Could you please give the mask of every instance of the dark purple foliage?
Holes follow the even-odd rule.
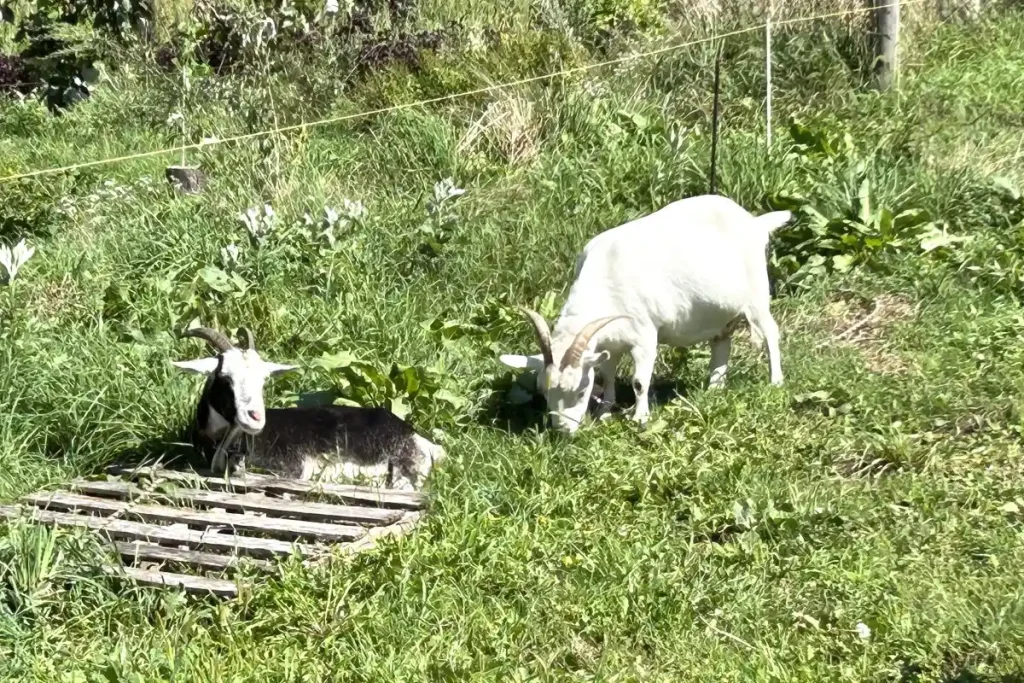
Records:
[[[401,64],[412,71],[418,71],[421,67],[420,53],[424,50],[437,52],[452,41],[456,32],[456,27],[445,29],[422,31],[416,34],[400,34],[395,36],[372,39],[364,43],[358,58],[359,68],[364,71],[372,71],[394,64]]]
[[[15,92],[27,93],[32,87],[30,75],[22,58],[17,55],[8,55],[0,54],[0,95],[9,94]]]

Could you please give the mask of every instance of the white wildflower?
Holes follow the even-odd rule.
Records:
[[[344,212],[349,219],[358,220],[365,218],[368,212],[366,208],[361,201],[345,199],[343,202]]]
[[[459,196],[465,193],[464,189],[456,187],[452,178],[449,177],[434,184],[434,199],[435,203],[440,203],[449,198]]]
[[[324,220],[328,227],[332,227],[337,224],[340,216],[337,210],[332,207],[325,207],[324,212]]]
[[[262,244],[268,234],[274,226],[276,215],[270,204],[265,204],[262,213],[256,208],[252,207],[248,209],[243,213],[239,214],[239,220],[243,223],[250,234],[258,243]]]
[[[166,126],[170,127],[179,122],[183,121],[184,117],[181,112],[175,111],[169,115],[166,121]]]
[[[238,263],[239,255],[239,248],[233,243],[232,243],[221,249],[221,255],[223,264],[227,267]]]
[[[23,238],[16,246],[12,249],[5,245],[0,245],[0,265],[3,265],[7,273],[7,279],[8,283],[12,282],[21,268],[35,254],[35,247],[27,247]]]
[[[867,625],[862,622],[857,622],[855,629],[857,633],[862,640],[868,640],[871,636],[871,629]]]

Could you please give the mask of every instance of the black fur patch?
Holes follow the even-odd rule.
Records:
[[[255,440],[254,451],[247,464],[272,471],[282,476],[298,476],[306,459],[310,457],[322,457],[328,460],[342,459],[350,461],[360,466],[387,465],[402,473],[412,473],[421,456],[413,439],[415,430],[388,410],[381,408],[363,408],[343,406],[323,406],[267,410],[265,429]]]
[[[266,470],[283,477],[299,477],[306,460],[312,458],[327,461],[349,461],[361,466],[387,465],[389,482],[398,473],[414,480],[422,455],[414,439],[416,432],[411,426],[384,408],[365,408],[342,406],[266,409],[266,424],[261,433],[255,437],[251,454],[245,454],[246,438],[240,438],[228,453],[228,468],[233,471],[244,457],[246,466]],[[226,435],[209,433],[210,409],[215,410],[232,425],[237,417],[234,392],[231,379],[221,373],[222,358],[215,373],[207,378],[196,412],[192,443],[210,462],[218,444],[216,440]]]
[[[210,461],[218,444],[213,436],[221,437],[224,435],[214,435],[209,433],[210,421],[210,409],[214,410],[230,423],[234,422],[237,413],[233,388],[230,378],[222,374],[223,358],[218,354],[218,365],[214,373],[207,377],[196,411],[193,435],[193,445]]]

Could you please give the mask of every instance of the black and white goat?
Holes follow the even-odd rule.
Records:
[[[332,480],[364,476],[376,479],[387,478],[392,488],[412,489],[420,487],[435,463],[445,457],[443,448],[422,437],[408,424],[386,409],[341,406],[301,407],[265,409],[263,391],[267,377],[292,370],[296,367],[264,361],[255,349],[252,334],[245,328],[239,329],[239,337],[245,348],[236,347],[224,334],[210,328],[200,327],[186,331],[184,335],[204,339],[217,351],[216,356],[172,363],[178,369],[207,376],[196,411],[193,427],[193,444],[210,459],[213,472],[243,471],[247,464],[290,478]]]

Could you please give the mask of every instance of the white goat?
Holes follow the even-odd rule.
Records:
[[[553,427],[572,434],[584,418],[594,384],[595,368],[602,374],[605,408],[615,404],[615,368],[628,350],[635,364],[632,384],[636,394],[634,419],[643,424],[649,416],[649,390],[659,342],[680,347],[711,340],[710,387],[724,385],[734,326],[742,315],[749,322],[754,343],[760,347],[759,336],[767,342],[771,384],[782,384],[778,326],[771,315],[766,250],[769,234],[792,219],[789,211],[774,212],[756,217],[732,200],[715,194],[679,200],[653,213],[604,232],[591,239],[578,258],[574,282],[552,333],[539,313],[523,309],[533,324],[542,354],[532,356],[503,355],[500,360],[509,367],[536,369]]]

